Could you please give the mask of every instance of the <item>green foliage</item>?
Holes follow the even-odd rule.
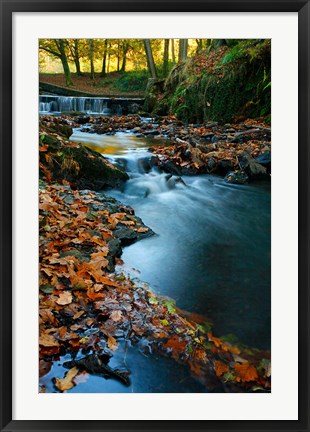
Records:
[[[200,122],[211,120],[229,122],[236,117],[257,117],[270,115],[271,109],[271,87],[270,40],[243,40],[233,44],[229,49],[225,51],[223,57],[211,61],[212,65],[208,65],[208,53],[206,59],[206,67],[201,66],[201,57],[197,59],[197,66],[194,58],[171,73],[166,86],[166,93],[163,100],[167,102],[170,113],[175,114],[178,119],[187,122]]]
[[[123,73],[115,82],[114,84],[116,89],[122,91],[144,91],[146,87],[148,78],[148,73],[145,69],[140,71],[135,71]]]

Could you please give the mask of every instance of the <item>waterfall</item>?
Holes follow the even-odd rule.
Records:
[[[108,108],[108,104],[109,98],[85,97],[52,96],[45,95],[39,95],[39,112],[43,114],[44,113],[55,113],[75,111],[90,114],[111,114],[111,109]]]
[[[73,111],[96,115],[96,114],[105,115],[125,115],[129,113],[137,113],[137,107],[142,106],[143,102],[143,98],[131,98],[85,97],[65,96],[51,95],[39,95],[39,114],[56,114]]]

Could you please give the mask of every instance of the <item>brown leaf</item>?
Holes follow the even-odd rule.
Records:
[[[51,362],[47,362],[43,359],[39,361],[39,373],[40,377],[44,376],[45,375],[50,371],[52,364]]]
[[[59,344],[56,339],[52,335],[44,333],[40,336],[39,340],[39,344],[42,346],[47,347],[58,347],[59,345]]]
[[[114,310],[114,312],[113,310],[110,316],[111,319],[115,322],[121,321],[123,318],[122,311],[118,310]]]
[[[244,382],[255,381],[258,379],[258,375],[256,370],[254,366],[250,365],[248,362],[246,362],[239,364],[240,363],[236,363],[234,367],[238,375],[237,381],[241,381],[240,380]]]
[[[60,379],[61,378],[56,378],[55,382],[55,386],[61,391],[65,391],[70,389],[75,386],[74,379],[76,375],[77,375],[79,371],[77,367],[73,367],[73,368],[69,370],[66,374],[64,378]]]
[[[72,294],[68,291],[63,291],[61,294],[60,292],[59,299],[55,302],[59,305],[66,305],[72,303]]]

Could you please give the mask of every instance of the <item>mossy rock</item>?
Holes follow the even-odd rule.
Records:
[[[128,175],[124,172],[112,164],[99,153],[83,145],[74,146],[65,140],[61,141],[55,137],[45,134],[42,141],[42,133],[40,137],[42,144],[48,144],[48,151],[40,151],[40,161],[51,173],[52,180],[58,182],[64,180],[68,181],[78,189],[85,189],[100,190],[106,188],[113,188],[119,186],[128,179]],[[40,176],[44,178],[44,170],[41,166],[40,171]]]

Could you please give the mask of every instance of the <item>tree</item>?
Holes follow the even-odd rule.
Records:
[[[108,45],[108,39],[105,39],[104,42],[103,47],[102,64],[101,76],[104,77],[106,74],[106,65],[107,61]]]
[[[187,57],[188,45],[188,39],[179,39],[179,59],[178,57],[179,62],[181,62],[186,61]]]
[[[171,39],[171,47],[172,61],[174,65],[176,62],[175,50],[175,46],[174,39]]]
[[[53,56],[60,59],[63,67],[65,78],[65,82],[67,86],[73,85],[71,74],[68,62],[67,54],[68,50],[68,41],[65,39],[40,39],[40,44],[39,48],[47,52]]]
[[[143,39],[146,56],[148,67],[148,69],[150,73],[152,78],[156,78],[157,77],[154,59],[151,46],[151,42],[150,39]]]
[[[90,78],[93,80],[95,78],[94,63],[94,39],[89,39],[88,42],[89,47],[89,51],[90,69]]]
[[[83,75],[81,71],[80,64],[80,40],[78,39],[68,40],[68,44],[71,55],[76,67],[76,74],[77,76],[81,76]]]
[[[163,71],[164,77],[166,77],[168,73],[169,54],[169,39],[165,39],[164,42],[164,48],[163,65]]]
[[[128,40],[124,40],[123,43],[122,51],[123,51],[122,65],[120,70],[122,71],[120,72],[125,72],[126,69],[127,53],[129,49],[130,45]]]

